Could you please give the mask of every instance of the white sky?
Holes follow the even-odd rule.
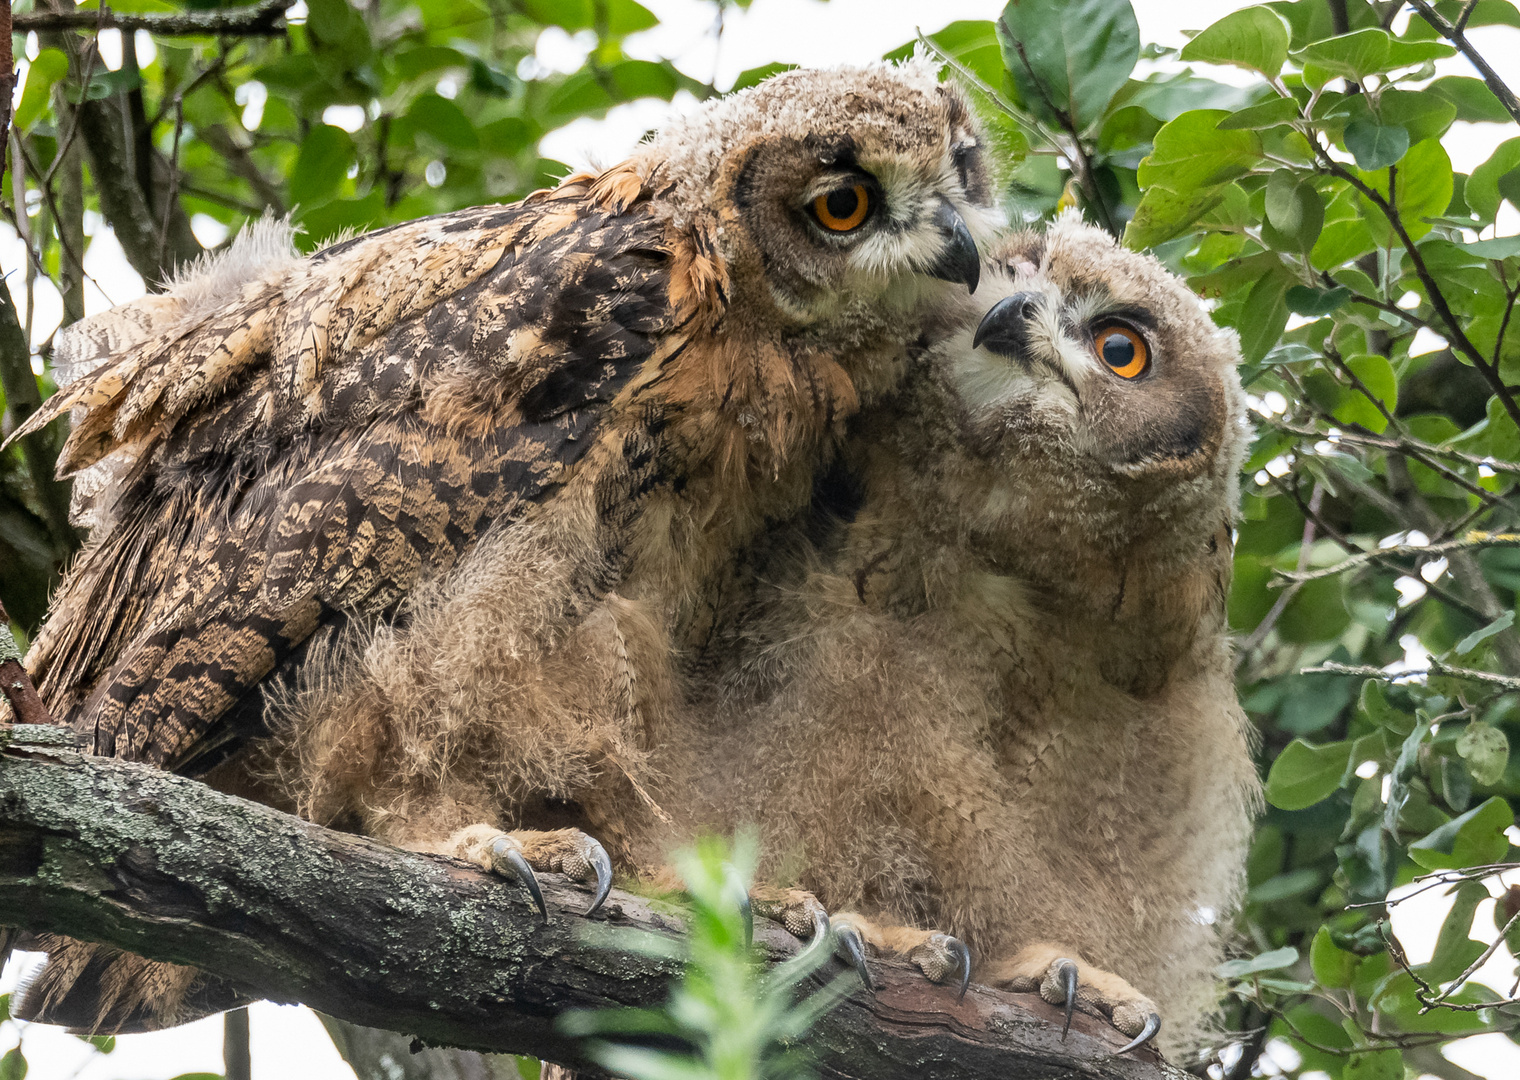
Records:
[[[714,41],[715,5],[707,0],[642,0],[661,20],[660,27],[627,40],[627,51],[636,57],[669,57],[689,75],[727,87],[741,71],[775,61],[817,65],[867,62],[913,38],[916,25],[931,34],[955,19],[995,19],[1003,0],[830,0],[755,0],[750,10],[730,12],[720,45]],[[214,1018],[167,1032],[122,1037],[112,1056],[97,1056],[87,1045],[57,1029],[11,1023],[0,1026],[0,1052],[22,1040],[31,1067],[29,1080],[163,1080],[188,1072],[221,1072],[221,1019]],[[352,1080],[353,1073],[341,1060],[314,1016],[304,1008],[261,1004],[253,1007],[251,1023],[253,1080]],[[694,102],[642,101],[618,107],[603,121],[581,120],[543,139],[543,153],[575,166],[619,161],[645,131]],[[1182,31],[1200,29],[1246,3],[1239,0],[1134,0],[1143,41],[1179,46],[1186,40]],[[95,283],[87,287],[87,310],[92,313],[143,294],[143,283],[127,264],[113,236],[93,220],[86,225],[94,235],[84,265]],[[1467,1039],[1447,1049],[1449,1058],[1491,1080],[1520,1077],[1520,1048],[1500,1034]],[[1415,962],[1428,958],[1449,901],[1430,893],[1395,910],[1394,927]],[[1444,142],[1458,171],[1471,171],[1510,132],[1502,125],[1460,125]],[[1468,34],[1511,86],[1520,86],[1520,36],[1511,28],[1481,28]],[[552,29],[540,39],[536,59],[547,68],[572,71],[583,61],[585,43]],[[62,314],[57,292],[39,281],[32,341],[46,340]],[[0,262],[20,306],[24,251],[12,231],[0,228]],[[1500,951],[1479,980],[1505,993],[1513,979],[1512,962]],[[28,958],[17,958],[0,977],[0,993],[12,989]],[[1442,74],[1474,74],[1461,57],[1441,62]],[[220,239],[215,221],[196,222],[205,243]],[[1209,72],[1223,81],[1239,81],[1245,74],[1226,67]],[[1492,924],[1485,904],[1476,917],[1480,933]]]

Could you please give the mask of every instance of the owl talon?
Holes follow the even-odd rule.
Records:
[[[875,988],[869,972],[866,959],[864,941],[858,929],[849,923],[839,923],[832,928],[832,935],[836,944],[842,946],[854,968],[860,977],[866,989],[874,992]]]
[[[957,962],[957,1002],[962,1002],[969,986],[971,971],[971,954],[968,946],[958,938],[952,937],[948,948]]]
[[[493,871],[503,876],[517,878],[525,887],[544,922],[548,922],[547,908],[535,873],[523,855],[517,843],[510,837],[504,834],[497,837],[491,842],[488,853]]]
[[[1073,961],[1066,959],[1056,961],[1055,975],[1064,994],[1064,1019],[1062,1033],[1063,1042],[1067,1036],[1072,1020],[1078,995],[1079,977],[1079,969]]]
[[[587,860],[595,874],[595,890],[591,904],[584,913],[587,917],[598,911],[610,893],[613,877],[611,861],[604,847],[593,839],[589,841],[591,846],[587,856]]]
[[[1157,1035],[1161,1026],[1161,1019],[1157,1013],[1151,1012],[1146,1015],[1142,1029],[1133,1040],[1115,1052],[1117,1056],[1125,1054],[1146,1044]]]

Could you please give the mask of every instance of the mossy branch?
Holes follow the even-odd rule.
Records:
[[[335,832],[154,768],[80,754],[66,728],[0,727],[0,922],[113,945],[155,959],[199,966],[255,996],[306,1004],[349,1022],[412,1034],[427,1043],[530,1055],[595,1073],[575,1041],[557,1031],[553,1019],[566,1008],[661,1004],[680,963],[617,948],[633,930],[675,938],[682,932],[677,910],[616,890],[596,919],[601,932],[588,935],[584,892],[553,874],[543,877],[552,920],[541,923],[521,888],[456,861],[397,849],[370,839]],[[1160,1062],[1112,1053],[1124,1039],[1100,1020],[1079,1014],[1068,1039],[1062,1041],[1060,1013],[1036,997],[974,987],[963,1000],[906,968],[881,964],[874,996],[860,989],[823,1019],[808,1038],[824,1077],[894,1080],[1081,1078],[1085,1080],[1184,1080],[1185,1074]],[[755,940],[773,963],[801,948],[782,928],[761,920]]]

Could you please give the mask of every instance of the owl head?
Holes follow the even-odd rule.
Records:
[[[1067,596],[1099,598],[1144,578],[1155,581],[1228,548],[1237,490],[1236,476],[1249,434],[1236,370],[1239,354],[1236,336],[1215,326],[1197,298],[1153,257],[1120,248],[1108,234],[1066,215],[1044,232],[1012,235],[989,253],[977,308],[965,329],[930,352],[925,412],[936,412],[947,465],[940,479],[943,497],[954,501],[960,524],[996,562]]]
[[[730,303],[764,307],[763,316],[795,331],[822,330],[872,310],[883,322],[952,288],[976,290],[980,269],[976,241],[990,239],[1002,218],[990,205],[991,185],[978,126],[960,90],[938,81],[938,68],[924,59],[898,64],[789,71],[713,103],[666,129],[636,155],[635,162],[677,221],[702,217],[712,224],[731,282]]]

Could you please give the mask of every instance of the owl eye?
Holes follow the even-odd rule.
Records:
[[[814,217],[823,228],[831,232],[844,233],[853,231],[865,222],[874,208],[874,199],[871,191],[865,184],[856,183],[826,193],[814,199],[811,206]]]
[[[1139,333],[1124,325],[1112,325],[1098,329],[1094,337],[1094,349],[1100,359],[1118,375],[1126,379],[1133,379],[1147,372],[1149,364],[1149,352],[1145,341]]]

